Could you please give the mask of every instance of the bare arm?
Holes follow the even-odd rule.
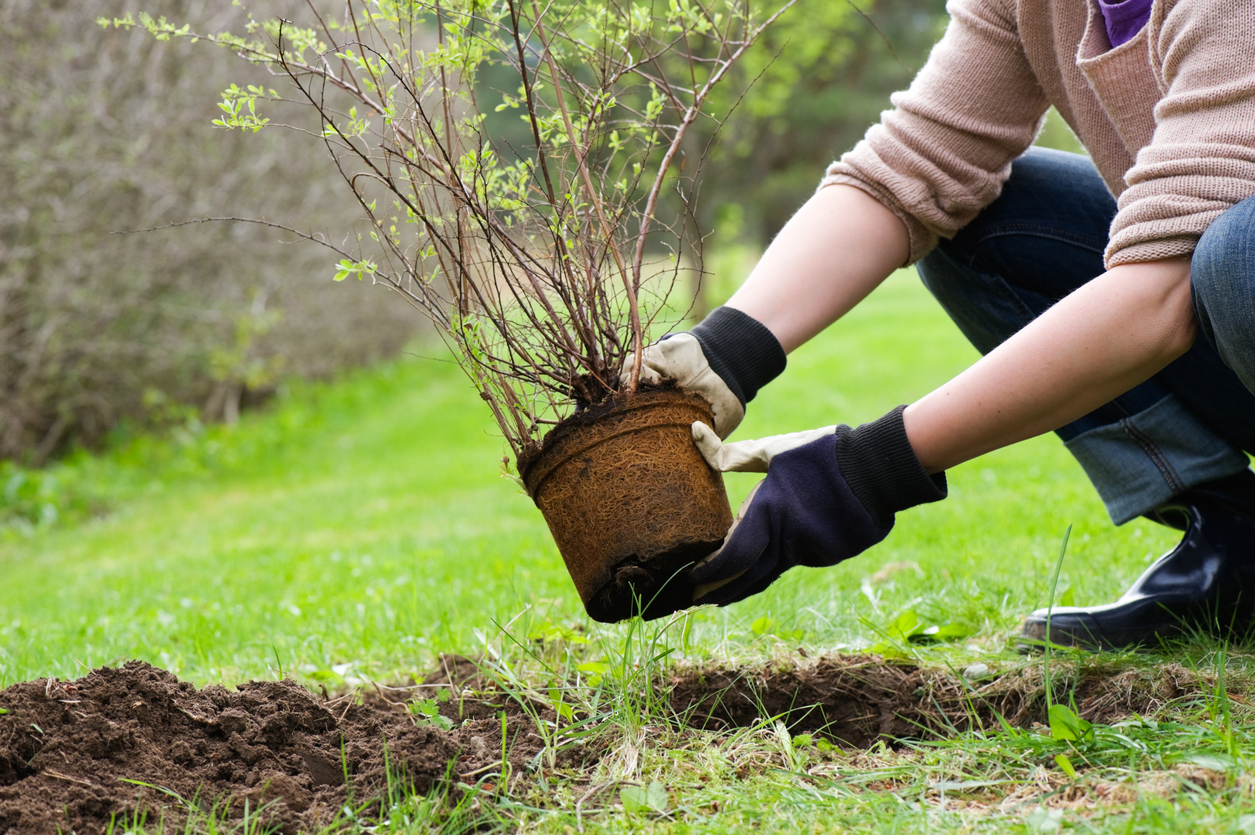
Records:
[[[1192,344],[1197,329],[1189,289],[1189,259],[1181,258],[1118,266],[1078,289],[969,369],[907,408],[903,418],[913,448],[927,471],[938,472],[995,449],[1047,432],[1078,418],[1138,384],[1184,353]],[[906,259],[908,242],[904,224],[872,197],[853,187],[831,186],[818,192],[781,231],[740,290],[727,303],[765,324],[789,352],[849,311]]]
[[[1189,285],[1189,259],[1179,258],[1117,266],[1075,291],[964,372],[907,408],[903,419],[913,449],[928,472],[935,473],[998,448],[1050,431],[1082,416],[1150,377],[1189,349],[1197,332]]]
[[[865,192],[851,186],[835,185],[821,189],[796,213],[775,238],[743,285],[726,304],[753,317],[770,329],[787,353],[793,351],[846,313],[907,260],[909,245],[906,227],[894,214]]]

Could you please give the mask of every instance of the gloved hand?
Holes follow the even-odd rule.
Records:
[[[675,380],[681,388],[703,395],[711,403],[714,419],[714,430],[720,438],[726,438],[743,420],[746,405],[763,385],[775,378],[784,370],[786,362],[784,351],[770,330],[748,315],[733,308],[719,307],[690,332],[670,335],[643,350],[640,378],[644,383],[657,384],[663,379]],[[634,365],[634,355],[629,354],[620,375],[621,381],[627,383]]]
[[[908,443],[900,407],[879,420],[853,429],[844,425],[724,445],[710,428],[698,422],[693,425],[694,441],[710,465],[720,471],[767,472],[767,476],[748,496],[721,549],[694,566],[689,577],[695,584],[694,603],[726,605],[762,591],[788,569],[798,565],[817,567],[833,565],[856,555],[884,539],[893,526],[896,511],[946,497],[945,474],[927,475]]]

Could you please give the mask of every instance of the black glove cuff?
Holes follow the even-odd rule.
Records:
[[[838,427],[836,455],[842,476],[877,525],[888,527],[893,524],[895,513],[920,504],[941,500],[947,496],[947,485],[944,472],[931,476],[926,473],[910,445],[903,422],[903,405],[875,421],[853,429],[843,425]]]
[[[712,370],[726,383],[743,407],[754,398],[760,388],[768,383],[784,371],[787,362],[785,352],[771,331],[751,316],[733,308],[721,306],[712,311],[705,319],[691,330],[691,334],[696,338]]]

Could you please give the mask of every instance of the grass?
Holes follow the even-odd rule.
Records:
[[[1002,669],[1041,662],[1014,654],[1008,643],[1021,615],[1046,603],[1064,531],[1072,531],[1056,590],[1061,603],[1107,602],[1175,539],[1171,532],[1140,520],[1115,529],[1077,466],[1053,437],[1039,438],[953,469],[948,501],[900,514],[897,529],[874,551],[828,570],[794,569],[763,594],[728,609],[700,609],[666,624],[602,626],[587,621],[539,513],[502,472],[503,447],[477,397],[455,367],[440,359],[409,356],[328,385],[293,385],[269,408],[230,428],[187,425],[167,438],[130,438],[101,456],[79,456],[20,488],[25,502],[0,530],[0,685],[47,675],[74,677],[97,666],[140,657],[199,684],[288,675],[335,688],[371,680],[400,680],[432,667],[439,651],[478,656],[503,687],[537,692],[616,729],[615,752],[588,775],[550,766],[514,796],[465,794],[451,808],[424,798],[402,799],[388,831],[454,830],[473,824],[544,831],[687,831],[1046,832],[1255,832],[1255,803],[1245,757],[1255,728],[1244,704],[1228,705],[1226,690],[1175,706],[1163,717],[1095,731],[1092,740],[1062,741],[1024,731],[973,733],[943,742],[851,753],[789,734],[771,723],[727,735],[679,730],[666,723],[651,686],[677,658],[688,664],[794,661],[802,654],[865,649],[959,669],[978,662]],[[841,323],[790,357],[788,372],[753,402],[739,438],[869,419],[918,397],[975,360],[974,353],[910,274],[900,272]],[[1201,641],[1177,654],[1206,676],[1225,671],[1241,690],[1250,660]],[[757,477],[732,474],[726,481],[736,504]],[[1166,656],[1108,658],[1113,667],[1161,664]],[[941,626],[944,640],[928,645],[912,640],[925,626]],[[1059,665],[1089,663],[1066,653]],[[1057,762],[1066,755],[1076,779]]]
[[[500,471],[504,449],[474,393],[450,363],[412,357],[353,376],[332,387],[302,387],[233,429],[203,429],[163,442],[140,440],[102,458],[75,461],[55,476],[69,489],[78,484],[108,510],[94,518],[11,534],[0,546],[0,677],[9,682],[140,657],[201,683],[271,675],[277,667],[307,676],[346,671],[383,678],[429,665],[436,651],[475,652],[478,631],[522,611],[565,628],[589,626],[537,510]],[[966,624],[982,651],[999,652],[1021,613],[1046,603],[1048,579],[1065,529],[1074,531],[1058,589],[1065,600],[1102,601],[1117,593],[1172,539],[1170,532],[1140,521],[1115,530],[1076,465],[1050,436],[960,466],[950,474],[951,500],[904,513],[888,540],[869,554],[827,570],[796,569],[761,596],[732,608],[695,612],[689,636],[694,652],[758,654],[779,637],[817,650],[880,643],[878,631],[904,612]],[[788,373],[760,395],[738,435],[743,437],[874,418],[892,406],[916,398],[972,361],[974,354],[910,275],[900,274],[834,329],[792,355]],[[734,504],[752,487],[756,477],[732,473],[727,479]]]

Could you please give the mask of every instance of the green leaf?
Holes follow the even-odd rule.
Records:
[[[585,662],[577,665],[577,670],[583,673],[587,674],[587,682],[590,687],[599,687],[605,678],[610,673],[610,669],[607,664],[600,662]]]
[[[412,714],[420,721],[426,722],[443,730],[451,730],[453,723],[449,718],[440,715],[436,699],[430,698],[428,699],[415,699],[409,702],[407,706]]]
[[[9,713],[10,712],[6,709],[0,708],[0,715],[5,715]]]
[[[908,639],[916,643],[955,641],[963,639],[973,634],[974,630],[965,625],[957,624],[948,621],[941,624],[925,627]]]
[[[964,624],[956,624],[949,621],[938,624],[927,624],[914,609],[907,609],[884,628],[883,633],[887,640],[879,643],[871,648],[872,652],[901,654],[892,646],[892,642],[923,643],[960,640],[973,634],[974,630]]]
[[[666,811],[668,804],[668,798],[665,786],[657,781],[651,781],[647,786],[641,787],[632,786],[621,789],[620,794],[620,799],[625,811],[632,814],[650,812],[661,813]]]
[[[762,636],[773,631],[776,625],[776,620],[768,616],[761,616],[753,621],[751,625],[751,630],[758,636]]]
[[[1056,703],[1050,706],[1048,715],[1052,738],[1059,741],[1080,742],[1089,740],[1093,738],[1092,724],[1080,717],[1068,706]]]
[[[1199,753],[1184,757],[1181,762],[1192,764],[1212,771],[1223,772],[1238,769],[1238,764],[1233,758],[1217,755]]]
[[[908,640],[924,631],[925,626],[915,609],[908,609],[901,614],[885,628],[890,637]]]
[[[377,268],[374,262],[367,260],[357,262],[347,259],[341,259],[338,265],[338,269],[333,280],[338,281],[342,281],[350,275],[356,275],[360,281],[366,275],[373,275]]]
[[[1054,756],[1055,761],[1063,772],[1072,780],[1078,779],[1078,775],[1073,765],[1068,757],[1062,754]]]

